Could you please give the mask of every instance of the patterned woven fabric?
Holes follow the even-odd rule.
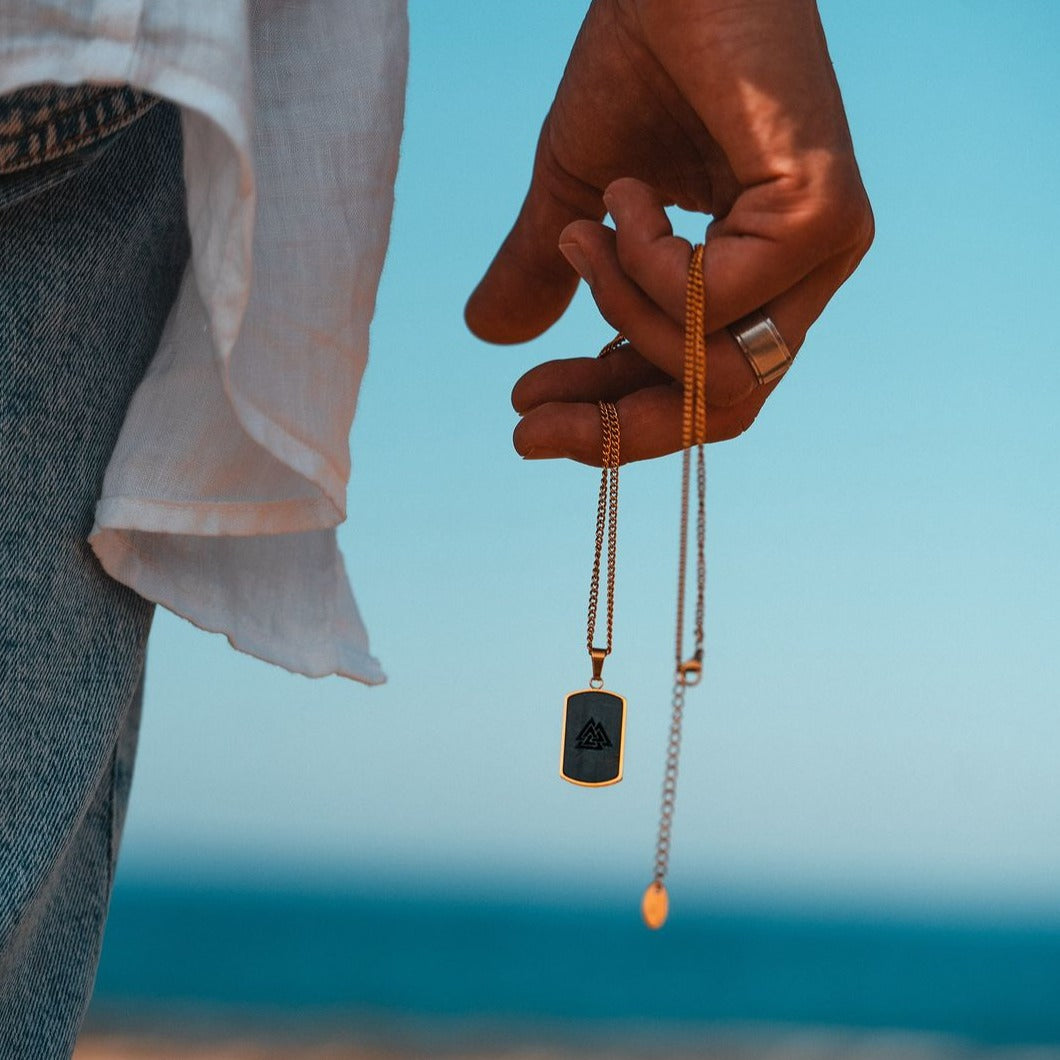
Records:
[[[47,83],[23,88],[0,99],[0,174],[9,174],[64,157],[130,124],[158,102],[156,97],[126,86],[75,85],[69,86]]]

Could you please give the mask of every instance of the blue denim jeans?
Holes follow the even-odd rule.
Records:
[[[0,99],[0,1059],[69,1057],[92,989],[132,774],[142,694],[142,676],[153,605],[105,575],[86,542],[104,473],[131,396],[155,351],[188,257],[179,113],[174,107],[124,88],[42,86]]]

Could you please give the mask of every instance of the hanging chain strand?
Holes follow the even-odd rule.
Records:
[[[598,499],[594,557],[590,585],[587,625],[587,648],[591,656],[595,650],[602,651],[605,657],[612,652],[615,572],[617,547],[618,495],[620,451],[620,433],[617,409],[613,403],[599,402],[603,441],[601,478]],[[595,649],[594,639],[599,597],[600,570],[605,538],[607,542],[606,609],[606,646],[602,649]],[[601,355],[605,354],[625,341],[619,338],[609,344]]]
[[[702,672],[704,634],[706,570],[705,559],[705,470],[706,412],[705,389],[706,355],[704,327],[703,245],[696,245],[690,261],[686,294],[684,389],[682,428],[682,459],[675,650],[675,668],[670,725],[652,882],[644,896],[643,915],[650,928],[659,928],[665,922],[668,906],[664,883],[668,870],[686,690],[699,682]],[[693,444],[696,448],[696,597],[693,653],[687,660],[684,655],[685,620],[684,616],[688,557],[688,524]]]
[[[619,483],[619,447],[620,440],[618,416],[616,406],[610,403],[601,403],[603,413],[606,409],[608,430],[611,438],[605,458],[609,482],[608,538],[607,555],[607,642],[606,649],[609,655],[612,645],[613,611],[617,547],[618,495]]]

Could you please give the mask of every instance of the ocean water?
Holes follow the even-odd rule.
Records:
[[[703,1026],[774,1026],[931,1032],[985,1045],[1060,1045],[1060,926],[964,919],[935,924],[924,918],[716,907],[683,908],[660,933],[645,931],[633,909],[584,902],[569,908],[529,895],[476,897],[363,888],[339,893],[275,891],[230,887],[169,887],[139,883],[120,885],[115,892],[89,1026],[246,1022],[390,1032],[399,1029],[451,1037],[501,1027],[510,1038],[594,1041],[642,1033],[680,1038]]]

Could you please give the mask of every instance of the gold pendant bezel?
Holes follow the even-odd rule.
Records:
[[[595,693],[605,693],[621,701],[622,709],[622,719],[620,731],[619,757],[618,772],[614,778],[603,781],[584,781],[570,777],[564,771],[565,740],[561,740],[559,756],[559,775],[566,782],[580,787],[597,788],[612,786],[622,781],[624,774],[625,741],[628,710],[628,702],[624,696],[607,688],[586,687],[569,692],[565,697],[561,732],[566,735],[569,704],[572,697],[588,692]]]

